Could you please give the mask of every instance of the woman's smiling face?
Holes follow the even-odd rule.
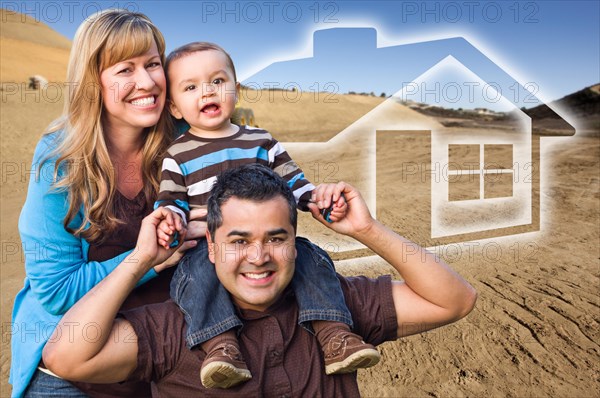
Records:
[[[121,61],[101,71],[100,78],[103,103],[103,119],[105,129],[120,131],[127,129],[141,130],[145,128],[153,126],[158,122],[165,104],[166,94],[166,80],[163,67],[156,43],[155,42],[145,54]]]

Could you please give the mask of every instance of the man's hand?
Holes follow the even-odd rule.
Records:
[[[324,219],[328,222],[337,222],[345,217],[347,210],[347,206],[346,201],[342,192],[343,191],[344,183],[339,183],[335,184],[321,184],[313,190],[311,198],[311,203],[314,203],[320,210],[320,217],[313,214],[313,217],[320,221],[320,219]]]
[[[344,182],[339,182],[336,184],[320,184],[313,192],[312,200],[314,203],[309,204],[309,208],[313,217],[334,231],[350,236],[355,237],[363,233],[367,233],[371,227],[374,220],[371,215],[361,194],[352,186]],[[323,219],[319,209],[329,207],[333,200],[336,205],[344,200],[346,209],[345,213],[345,217],[333,218],[333,211],[331,218],[334,222],[330,223]]]

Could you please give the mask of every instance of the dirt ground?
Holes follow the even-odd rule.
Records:
[[[474,285],[479,294],[477,306],[471,314],[456,324],[428,333],[383,345],[383,364],[359,375],[364,396],[424,396],[447,397],[478,396],[533,397],[600,397],[599,276],[598,218],[599,198],[598,186],[600,150],[598,135],[542,140],[542,164],[541,231],[440,247],[434,249]],[[369,263],[368,259],[344,261],[339,267],[348,265],[352,273],[360,273],[362,264]],[[378,261],[376,269],[369,270],[373,275],[389,268]]]
[[[381,345],[382,362],[373,368],[359,372],[360,389],[364,397],[544,397],[600,397],[600,369],[599,236],[599,185],[600,131],[580,131],[573,137],[541,139],[541,226],[539,231],[505,237],[449,245],[432,248],[478,289],[479,297],[476,309],[461,322],[430,332]],[[8,396],[11,388],[7,383],[10,359],[10,316],[15,294],[21,287],[24,274],[22,254],[17,228],[18,215],[26,194],[33,148],[45,126],[60,113],[62,99],[53,102],[47,97],[11,95],[3,96],[0,111],[0,146],[2,159],[1,210],[2,261],[0,265],[2,338],[1,397]],[[312,141],[326,140],[382,101],[375,99],[345,97],[339,119],[334,120],[326,113],[307,118],[303,132]],[[374,276],[392,272],[392,268],[376,257],[361,257],[337,261],[338,270],[347,275],[363,274]],[[286,130],[284,119],[298,116],[297,108],[273,112],[271,119],[265,119],[268,106],[256,105],[257,120],[262,127],[271,129],[285,143],[300,132]],[[403,229],[419,230],[422,226],[419,205],[402,210]],[[327,235],[328,230],[305,217],[301,223],[302,233],[312,236]],[[378,203],[379,209],[394,209],[394,200]],[[344,166],[345,173],[352,175],[355,171],[351,162]],[[392,175],[384,183],[394,184]],[[321,119],[329,117],[328,125]]]

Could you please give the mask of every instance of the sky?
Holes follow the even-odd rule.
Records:
[[[412,81],[415,76],[390,84],[388,75],[380,72],[380,53],[395,53],[389,62],[406,68],[424,59],[416,48],[422,48],[421,53],[431,51],[429,47],[414,44],[433,41],[438,45],[432,52],[439,52],[439,59],[430,58],[433,63],[442,60],[443,47],[450,55],[456,51],[451,37],[464,39],[488,60],[546,102],[557,99],[583,88],[600,82],[600,1],[304,1],[138,1],[90,1],[2,2],[2,8],[15,9],[44,22],[71,40],[78,26],[85,17],[101,9],[114,7],[125,8],[146,14],[164,34],[168,51],[191,41],[211,41],[219,44],[230,53],[235,63],[239,80],[246,81],[272,63],[313,57],[313,32],[333,28],[375,28],[376,48],[395,48],[399,51],[359,52],[359,41],[343,40],[329,49],[334,54],[343,53],[350,58],[335,67],[334,90],[329,85],[325,91],[374,91],[378,95],[386,89],[388,95],[402,88],[402,81]],[[320,75],[321,67],[305,62],[288,62],[285,71],[291,75],[306,74]],[[301,88],[308,91],[327,84],[319,76],[311,86],[306,79]],[[466,68],[478,75],[478,60],[473,60]],[[448,97],[455,97],[455,91],[447,91]],[[469,90],[463,90],[461,96],[466,97]],[[450,89],[461,89],[455,84]]]

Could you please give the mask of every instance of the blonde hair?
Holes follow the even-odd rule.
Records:
[[[165,61],[165,42],[161,33],[145,15],[124,10],[112,9],[99,12],[86,19],[77,30],[72,47],[67,72],[68,92],[62,116],[49,126],[48,134],[62,129],[61,142],[54,152],[58,157],[54,170],[54,187],[68,191],[69,208],[63,223],[68,231],[91,242],[99,242],[123,222],[117,218],[113,204],[116,191],[116,177],[106,144],[101,119],[103,108],[103,101],[101,93],[100,72],[106,68],[124,60],[145,54],[155,42],[163,65]],[[159,188],[160,162],[169,143],[172,130],[168,115],[164,109],[157,125],[146,129],[142,155],[143,188],[146,201],[150,202],[155,198]],[[70,226],[82,206],[84,216],[80,225]],[[65,171],[58,180],[59,167]]]

